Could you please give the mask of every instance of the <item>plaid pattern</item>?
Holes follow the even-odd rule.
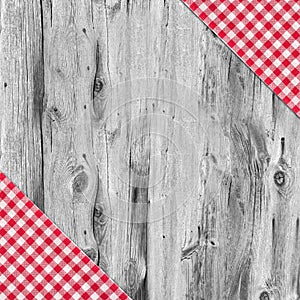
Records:
[[[4,174],[0,173],[0,266],[0,299],[119,299],[124,300],[129,298],[118,286],[52,223],[50,219],[37,208]]]
[[[256,0],[250,1],[244,0],[212,0],[208,1],[200,0],[181,0],[221,38],[225,41],[230,48],[280,97],[299,117],[300,115],[300,54],[299,43],[300,21],[300,4],[299,0]]]

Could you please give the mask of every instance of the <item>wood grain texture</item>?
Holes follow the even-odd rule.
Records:
[[[43,173],[42,169],[43,163],[42,152],[41,119],[44,83],[43,78],[42,17],[40,1],[23,1],[8,0],[0,2],[1,13],[0,18],[0,76],[1,80],[0,91],[0,106],[1,111],[0,128],[0,168],[43,210]]]
[[[1,90],[2,111],[6,114],[1,119],[1,168],[44,209],[48,216],[120,285],[133,299],[260,300],[300,300],[299,229],[300,206],[299,202],[300,120],[210,31],[179,1],[103,0],[44,0],[41,7],[35,1],[15,7],[9,0],[1,2],[1,79],[3,84]],[[44,204],[39,200],[45,190]]]
[[[45,66],[45,108],[43,116],[43,126],[45,189],[45,210],[49,217],[96,262],[98,257],[97,245],[93,232],[93,213],[98,185],[97,168],[93,154],[91,124],[91,99],[95,69],[95,52],[96,48],[92,20],[92,5],[90,1],[47,1],[44,6]]]

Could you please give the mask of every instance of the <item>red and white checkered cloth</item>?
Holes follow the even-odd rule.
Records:
[[[300,51],[299,47],[300,21],[300,0],[193,0],[182,0],[190,9],[224,41],[296,114],[300,117]]]
[[[52,221],[35,206],[4,174],[0,173],[0,266],[0,299],[115,299],[131,299],[96,265],[68,238],[54,225]]]

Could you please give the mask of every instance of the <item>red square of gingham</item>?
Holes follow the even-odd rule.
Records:
[[[1,216],[0,239],[0,299],[115,299],[131,299],[67,237],[54,225],[52,221],[35,206],[4,174],[0,172],[0,212]]]
[[[245,0],[181,0],[223,40],[296,114],[300,117],[300,61],[299,36],[300,22],[300,4],[299,0],[255,0],[251,1]]]

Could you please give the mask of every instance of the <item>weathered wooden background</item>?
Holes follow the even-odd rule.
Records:
[[[229,299],[272,299],[293,300],[300,299],[299,236],[300,120],[178,0],[41,0],[1,0],[1,44],[0,57],[1,73],[0,104],[1,110],[0,167],[36,204],[134,299]]]

